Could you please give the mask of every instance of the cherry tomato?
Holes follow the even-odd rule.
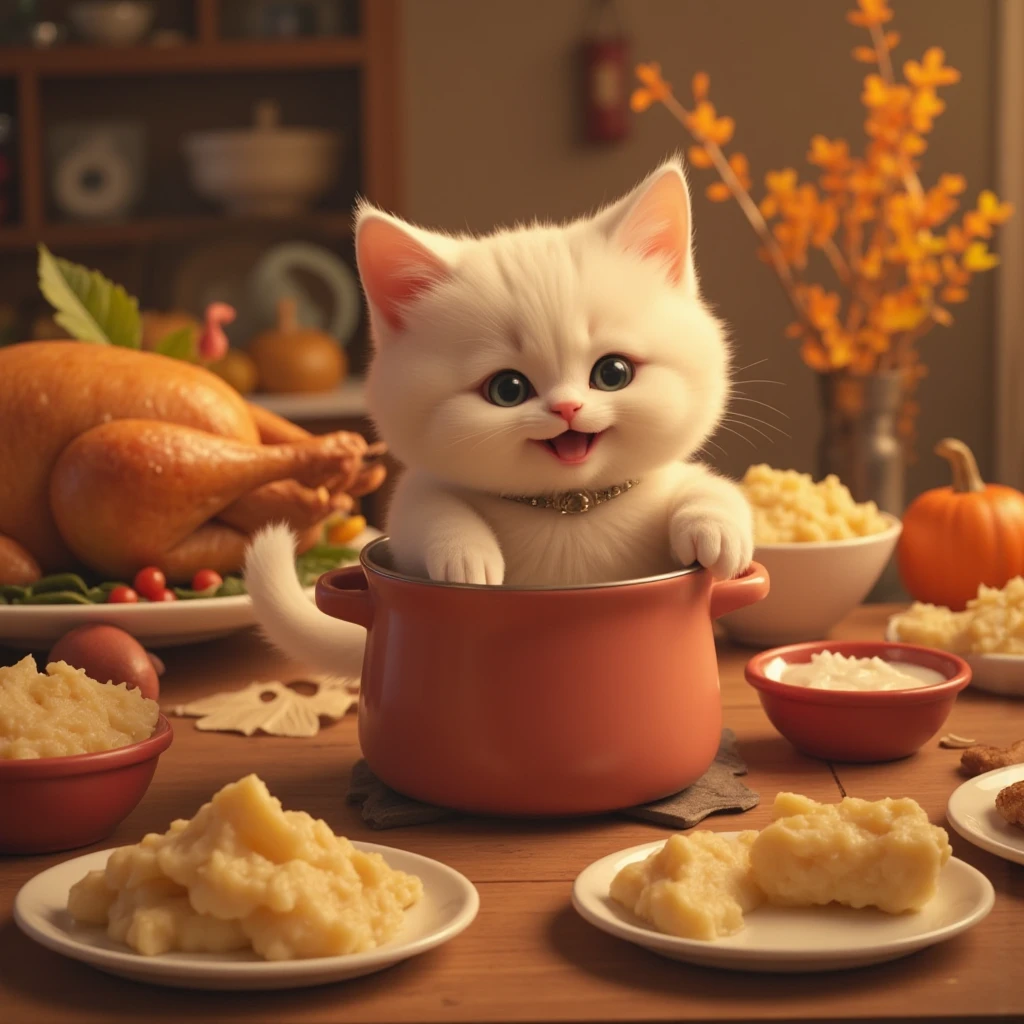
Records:
[[[203,591],[215,587],[220,587],[223,582],[222,576],[212,569],[200,569],[193,577],[191,583],[191,589],[197,591]]]
[[[112,589],[108,595],[107,599],[107,603],[138,603],[139,597],[136,591],[128,586],[121,585]]]
[[[160,596],[154,599],[159,602],[172,602],[177,600],[177,595],[171,590],[167,588],[164,588]]]
[[[164,574],[159,568],[151,566],[142,569],[135,575],[133,585],[138,594],[151,601],[160,601],[166,599],[162,596],[166,588],[166,579]]]

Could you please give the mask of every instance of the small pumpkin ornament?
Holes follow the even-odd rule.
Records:
[[[277,326],[260,334],[249,343],[248,352],[255,364],[261,388],[267,392],[290,393],[330,391],[346,377],[348,366],[345,352],[333,337],[320,330],[302,326],[298,323],[296,302],[289,298],[282,298],[277,305]]]
[[[983,482],[972,452],[964,442],[949,437],[936,444],[935,453],[948,461],[952,471],[952,485],[927,491],[916,498],[905,511],[897,555],[901,582],[914,600],[963,610],[969,600],[976,596],[980,584],[1000,588],[1017,575],[1024,574],[1024,494],[1011,487]]]

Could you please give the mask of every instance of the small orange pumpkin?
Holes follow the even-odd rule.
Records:
[[[914,600],[961,610],[977,593],[980,584],[999,588],[1016,575],[1024,574],[1024,494],[1008,486],[984,483],[971,450],[961,441],[947,437],[938,443],[934,452],[949,462],[953,478],[952,486],[928,490],[916,498],[905,511],[898,551],[898,566],[903,585]]]

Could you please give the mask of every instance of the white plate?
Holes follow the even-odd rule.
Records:
[[[149,958],[135,953],[107,937],[104,928],[74,924],[65,910],[70,887],[91,870],[101,869],[113,850],[100,851],[75,858],[40,873],[23,886],[14,902],[14,919],[22,931],[38,943],[66,957],[87,963],[109,974],[177,988],[235,990],[262,990],[296,988],[337,982],[375,972],[443,944],[464,931],[476,917],[479,907],[479,894],[471,882],[451,867],[419,855],[378,844],[353,842],[360,851],[381,853],[392,868],[415,874],[423,881],[424,895],[407,913],[397,937],[374,951],[343,956],[267,962],[249,951],[226,954],[168,953]]]
[[[77,626],[98,622],[114,625],[128,632],[150,650],[216,639],[255,625],[256,621],[251,601],[247,595],[163,603],[72,605],[0,605],[0,647],[40,651],[48,650],[60,637]],[[346,545],[358,550],[381,535],[380,531],[368,526],[365,531]]]
[[[947,806],[947,817],[951,825],[964,839],[989,852],[1015,863],[1024,864],[1024,830],[1011,825],[1005,821],[995,808],[995,797],[1001,789],[1024,779],[1024,764],[997,769],[977,776],[965,782],[952,793]]]
[[[937,894],[921,912],[894,916],[872,908],[859,910],[838,906],[791,909],[762,907],[746,916],[746,927],[738,934],[711,942],[678,938],[656,932],[608,896],[611,880],[623,866],[643,859],[664,844],[661,840],[614,853],[590,865],[577,877],[573,889],[573,905],[583,918],[600,929],[671,959],[724,969],[787,973],[823,971],[858,967],[895,959],[956,936],[981,921],[991,910],[995,899],[992,885],[983,874],[961,860],[951,859],[942,870]]]
[[[969,654],[961,655],[971,669],[972,675],[971,687],[1004,696],[1017,697],[1024,697],[1024,655],[988,654]],[[888,642],[900,642],[899,632],[893,616],[888,622],[885,638]]]

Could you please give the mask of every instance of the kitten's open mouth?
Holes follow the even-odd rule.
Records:
[[[555,437],[534,442],[552,453],[561,463],[569,465],[578,465],[586,461],[593,447],[604,432],[590,433],[585,433],[570,429]]]

